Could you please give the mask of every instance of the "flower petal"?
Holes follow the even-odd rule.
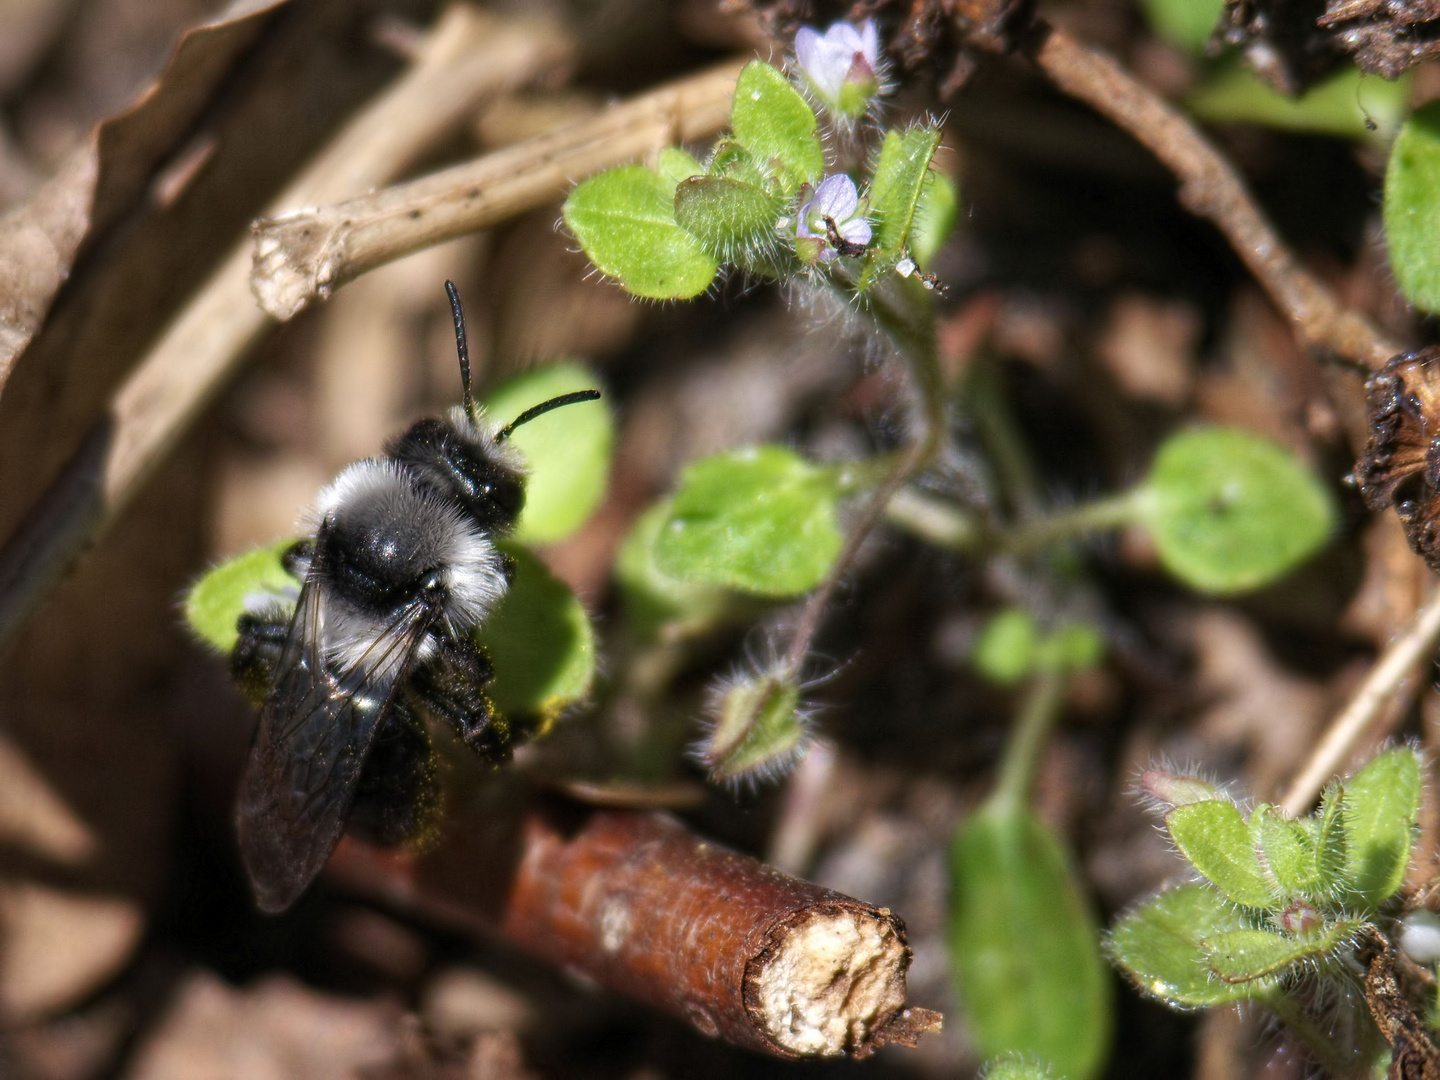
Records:
[[[797,31],[794,41],[794,45],[798,67],[813,79],[815,78],[813,73],[821,64],[821,36],[813,27],[804,26]]]
[[[858,192],[852,179],[844,173],[838,173],[825,179],[816,191],[813,202],[820,216],[833,218],[837,223],[841,223],[853,216],[858,206]]]
[[[870,223],[863,217],[857,217],[846,222],[842,225],[838,225],[837,230],[843,239],[852,243],[863,245],[868,245],[872,237],[872,229]]]
[[[864,56],[873,71],[878,70],[879,56],[878,30],[873,19],[866,19],[862,25],[859,32],[860,43],[859,50]]]

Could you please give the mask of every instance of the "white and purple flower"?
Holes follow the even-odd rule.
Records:
[[[868,18],[858,27],[846,22],[836,22],[822,35],[812,27],[803,27],[797,32],[794,44],[798,69],[815,97],[841,120],[852,121],[865,114],[872,98],[879,92],[880,64],[878,33],[874,21]]]
[[[862,201],[853,180],[847,174],[839,173],[825,178],[801,206],[796,219],[796,250],[802,260],[809,264],[833,260],[837,253],[857,256],[872,238],[872,228],[865,215],[868,208]]]

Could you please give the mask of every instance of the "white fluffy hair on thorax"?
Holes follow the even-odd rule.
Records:
[[[456,506],[416,482],[407,469],[391,459],[365,459],[346,467],[320,494],[315,509],[314,532],[326,520],[350,508],[357,512],[372,513],[384,520],[401,520],[417,526],[436,566],[444,568],[448,596],[443,615],[452,632],[459,633],[477,627],[491,612],[508,588],[501,556],[489,538]]]

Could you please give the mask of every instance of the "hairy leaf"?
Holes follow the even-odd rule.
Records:
[[[1115,963],[1129,976],[1140,990],[1176,1007],[1205,1007],[1239,1002],[1270,988],[1274,984],[1264,981],[1241,984],[1226,983],[1210,972],[1202,943],[1206,938],[1246,928],[1242,916],[1211,886],[1191,883],[1161,893],[1120,919],[1107,937],[1107,949]]]
[[[1070,1080],[1084,1080],[1097,1074],[1107,1055],[1111,1032],[1111,987],[1098,948],[1097,929],[1061,842],[1026,806],[1011,815],[986,808],[961,823],[952,843],[951,953],[957,982],[977,1048],[985,1057],[1014,1052],[1043,1058]]]
[[[824,167],[824,157],[815,116],[809,105],[781,71],[757,59],[743,69],[737,83],[731,116],[731,125],[736,140],[765,172],[777,180],[780,194],[793,195],[803,184],[818,181]]]
[[[688,299],[706,291],[720,266],[694,236],[676,223],[674,213],[674,182],[641,165],[628,165],[602,172],[580,183],[567,198],[563,210],[564,220],[594,265],[635,295],[652,299]]]
[[[1174,841],[1188,860],[1228,898],[1236,903],[1259,908],[1269,907],[1273,898],[1269,881],[1256,853],[1250,829],[1240,811],[1231,803],[1221,800],[1209,800],[1178,805],[1165,816],[1166,824]]]
[[[1346,843],[1346,875],[1350,890],[1366,905],[1373,908],[1391,897],[1401,886],[1409,860],[1420,797],[1420,762],[1413,749],[1401,746],[1377,755],[1343,785],[1343,826]]]
[[[718,586],[771,597],[797,596],[821,583],[842,547],[836,514],[839,490],[833,471],[812,464],[780,446],[765,447],[721,454],[693,463],[685,471],[655,548],[657,564],[663,572],[682,581]]]

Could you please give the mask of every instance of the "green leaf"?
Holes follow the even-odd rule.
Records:
[[[1344,785],[1343,794],[1347,885],[1371,909],[1393,896],[1403,882],[1410,855],[1420,798],[1420,761],[1410,747],[1398,747],[1377,755]]]
[[[507,718],[537,720],[537,734],[542,734],[566,708],[588,698],[596,670],[594,633],[588,614],[569,588],[549,573],[541,561],[520,544],[507,541],[498,546],[515,561],[516,576],[498,608],[477,632],[477,641],[487,652],[496,673],[486,692],[498,711]]]
[[[1320,810],[1309,822],[1316,839],[1317,855],[1317,869],[1322,882],[1321,887],[1327,895],[1333,896],[1339,893],[1344,884],[1343,879],[1346,872],[1348,839],[1346,835],[1343,791],[1340,786],[1331,784],[1323,794]]]
[[[1403,120],[1409,97],[1409,79],[1388,82],[1379,76],[1365,76],[1352,66],[1317,84],[1296,99],[1281,93],[1256,75],[1248,65],[1236,58],[1208,75],[1185,100],[1192,114],[1208,122],[1247,122],[1283,130],[1318,133],[1356,139],[1387,139],[1393,137]]]
[[[301,583],[282,566],[281,557],[296,541],[290,538],[239,555],[210,570],[190,588],[184,602],[184,613],[189,626],[206,644],[227,655],[232,652],[238,639],[237,620],[246,608],[246,599],[259,594],[288,596],[292,605]]]
[[[720,454],[691,464],[682,475],[680,488],[655,546],[657,566],[665,573],[682,581],[719,586],[764,596],[781,597],[800,595],[821,583],[839,554],[842,540],[836,517],[839,488],[833,471],[812,464],[780,446],[765,447]]]
[[[723,262],[746,263],[751,256],[765,253],[777,247],[776,224],[782,212],[780,202],[758,186],[726,177],[695,176],[681,182],[676,189],[674,199],[676,222],[699,239],[705,248]]]
[[[1250,928],[1235,929],[1207,936],[1203,943],[1206,964],[1217,977],[1228,983],[1251,983],[1281,974],[1296,964],[1325,956],[1339,950],[1354,934],[1360,925],[1358,921],[1341,920],[1315,933],[1296,937],[1267,930]]]
[[[1120,919],[1107,937],[1106,947],[1113,961],[1132,979],[1140,990],[1176,1007],[1206,1007],[1241,1002],[1272,988],[1270,983],[1230,984],[1211,974],[1202,942],[1209,937],[1245,928],[1244,918],[1209,885],[1189,884],[1163,892]]]
[[[767,174],[779,180],[779,193],[792,196],[802,184],[816,182],[824,169],[824,158],[815,115],[803,97],[779,70],[767,63],[757,60],[749,63],[739,75],[732,107],[731,126],[735,138]]]
[[[713,780],[728,782],[748,776],[771,777],[780,775],[793,763],[806,736],[807,726],[799,711],[799,688],[793,683],[771,675],[757,678],[741,679],[724,688],[714,706],[714,725],[699,752]]]
[[[990,619],[976,640],[971,659],[976,670],[985,677],[1003,685],[1017,685],[1034,671],[1041,643],[1040,629],[1032,616],[1024,609],[1012,607],[1001,611]]]
[[[1217,886],[1226,897],[1238,904],[1259,908],[1271,907],[1273,899],[1270,883],[1256,853],[1250,829],[1240,811],[1231,803],[1221,800],[1209,800],[1180,805],[1168,812],[1165,819],[1173,840],[1195,869]]]
[[[1326,892],[1328,884],[1321,871],[1317,831],[1305,823],[1288,819],[1277,808],[1263,803],[1251,814],[1250,825],[1272,875],[1284,890],[1311,898]]]
[[[1203,427],[1180,432],[1162,445],[1146,481],[1136,494],[1138,513],[1152,534],[1161,560],[1170,572],[1197,590],[1220,594],[1240,592],[1267,584],[1306,559],[1327,542],[1337,516],[1331,495],[1314,474],[1286,450],[1249,432],[1225,427]]]
[[[1107,1056],[1111,1033],[1111,989],[1097,945],[1097,929],[1060,841],[1027,807],[1004,815],[989,807],[961,823],[952,842],[951,954],[957,983],[975,1043],[983,1057],[1015,1052],[1051,1061],[1058,1074],[1077,1080],[1096,1076]]]
[[[888,130],[881,148],[869,190],[870,215],[874,223],[873,251],[887,257],[892,262],[900,257],[910,239],[912,224],[930,173],[930,162],[940,142],[939,128],[916,127],[902,131]]]
[[[959,192],[954,180],[945,173],[932,169],[923,187],[915,211],[910,233],[909,250],[911,256],[922,271],[927,271],[953,230],[957,219],[959,206]]]
[[[1383,219],[1391,266],[1401,291],[1409,302],[1424,312],[1440,312],[1440,101],[1433,101],[1415,110],[1401,127],[1391,152],[1384,182]]]
[[[677,637],[689,637],[724,622],[737,605],[733,594],[725,589],[680,580],[661,570],[655,555],[655,547],[662,529],[673,511],[672,500],[666,499],[651,505],[637,518],[621,548],[616,560],[616,577],[624,595],[626,617],[633,632],[642,640],[652,639],[664,630]]]
[[[567,405],[517,428],[511,439],[531,467],[525,490],[525,503],[513,535],[516,540],[529,544],[548,544],[567,537],[583,524],[602,501],[608,486],[613,438],[613,420],[604,400]],[[517,376],[490,392],[484,399],[488,417],[506,424],[526,409],[554,397],[577,390],[598,388],[601,380],[593,373],[577,364],[555,364]]]
[[[688,178],[705,174],[705,168],[697,159],[679,147],[666,147],[661,149],[657,157],[655,169],[658,174],[672,185],[677,185]]]
[[[706,291],[718,271],[718,261],[704,249],[697,239],[677,224],[674,217],[674,182],[641,165],[630,165],[605,171],[584,181],[571,192],[563,207],[563,219],[594,265],[605,274],[618,280],[631,294],[652,299],[688,299]]]
[[[1099,665],[1105,656],[1106,643],[1098,628],[1087,623],[1068,623],[1058,628],[1042,642],[1038,657],[1038,665],[1045,670],[1064,672],[1090,670]]]
[[[1204,55],[1211,34],[1223,13],[1225,0],[1142,0],[1142,5],[1149,21],[1160,37],[1197,55]]]

